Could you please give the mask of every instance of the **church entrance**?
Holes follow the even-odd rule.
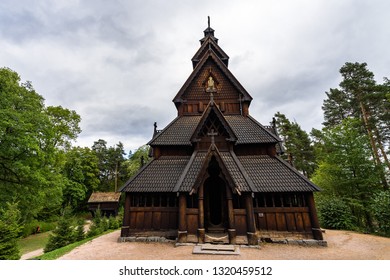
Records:
[[[206,180],[204,184],[205,212],[205,228],[208,233],[222,233],[226,231],[227,225],[227,214],[226,191],[226,184],[224,180],[220,177],[220,168],[214,156],[210,162],[208,170],[209,176]]]

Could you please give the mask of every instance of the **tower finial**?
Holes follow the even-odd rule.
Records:
[[[210,16],[208,16],[208,28],[210,28]]]

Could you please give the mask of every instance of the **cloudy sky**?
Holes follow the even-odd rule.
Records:
[[[222,49],[230,56],[229,69],[253,97],[249,113],[263,124],[268,124],[275,112],[280,111],[292,120],[296,121],[308,132],[314,127],[320,129],[323,118],[321,107],[326,91],[339,85],[340,79],[338,71],[345,62],[367,62],[377,81],[382,82],[384,77],[390,77],[390,0],[274,0],[233,1],[179,0],[168,1],[136,0],[119,1],[97,0],[26,1],[12,0],[1,0],[0,5],[0,67],[8,67],[20,74],[22,81],[32,81],[34,89],[45,98],[46,105],[59,105],[76,111],[82,118],[81,127],[83,131],[80,135],[76,144],[82,146],[91,146],[97,139],[105,139],[111,147],[120,141],[125,145],[126,151],[134,150],[149,141],[153,131],[153,123],[157,120],[159,129],[165,127],[177,114],[172,100],[192,71],[191,59],[200,46],[199,42],[207,25],[207,16],[211,16],[211,25]]]

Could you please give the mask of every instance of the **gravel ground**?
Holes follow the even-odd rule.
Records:
[[[262,243],[259,249],[240,247],[240,255],[202,255],[192,254],[193,246],[181,246],[175,247],[174,243],[152,243],[130,242],[118,243],[117,240],[120,234],[119,230],[97,238],[77,248],[60,258],[64,260],[209,260],[251,260],[255,259],[278,260],[390,260],[390,238],[380,237],[376,236],[345,231],[326,230],[324,238],[328,243],[328,247],[311,247],[295,245],[276,244]]]

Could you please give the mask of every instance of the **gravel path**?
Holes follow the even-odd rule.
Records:
[[[240,255],[200,255],[192,254],[193,246],[182,246],[176,247],[171,243],[144,243],[132,242],[118,243],[117,240],[120,234],[119,230],[97,238],[77,248],[60,258],[66,260],[173,260],[177,259],[186,260],[190,260],[194,259],[205,260],[211,259],[218,260],[247,260],[256,259],[279,260],[335,260],[339,259],[350,260],[390,260],[390,238],[387,238],[345,231],[326,230],[324,237],[328,243],[328,247],[310,247],[294,245],[274,244],[262,244],[260,249],[240,247]]]

